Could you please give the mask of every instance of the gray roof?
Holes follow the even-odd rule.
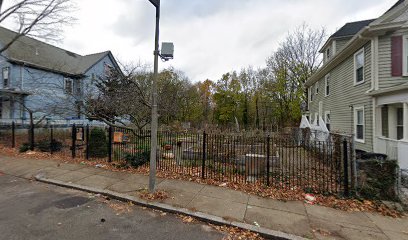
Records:
[[[23,64],[38,68],[73,76],[79,76],[85,74],[87,70],[101,60],[102,58],[111,53],[109,51],[83,56],[54,46],[26,36],[22,36],[16,41],[4,52],[2,54],[12,62]],[[17,33],[0,26],[0,43],[5,44],[9,43]]]
[[[405,0],[400,0],[396,2],[387,12],[391,11],[393,9],[403,3]]]
[[[369,19],[371,20],[366,20],[354,22],[351,22],[346,24],[331,36],[330,38],[334,38],[351,37],[358,33],[361,29],[368,25],[376,19]]]

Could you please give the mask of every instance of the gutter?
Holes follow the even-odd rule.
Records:
[[[352,38],[346,45],[341,52],[337,54],[328,62],[324,65],[314,74],[305,82],[305,87],[309,87],[322,78],[330,71],[335,67],[360,48],[368,41],[374,37],[382,33],[386,33],[387,31],[391,31],[399,29],[406,21],[401,21],[399,22],[386,23],[384,24],[370,25],[365,27]]]
[[[74,78],[81,78],[86,75],[82,74],[74,74],[61,71],[53,69],[48,68],[34,64],[20,60],[9,58],[7,58],[9,62],[15,63],[15,64],[29,67],[40,70],[43,70],[59,74],[69,77]]]

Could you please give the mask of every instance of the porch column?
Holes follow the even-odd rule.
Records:
[[[397,108],[393,105],[388,105],[388,120],[389,138],[392,139],[397,139]]]
[[[408,141],[408,103],[406,102],[407,103],[403,103],[403,124],[404,140],[407,141]]]

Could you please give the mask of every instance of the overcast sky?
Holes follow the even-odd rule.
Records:
[[[330,35],[347,22],[374,18],[378,17],[394,4],[397,0],[239,0],[162,0],[161,41],[172,41],[175,45],[175,59],[167,63],[160,62],[160,68],[172,66],[185,72],[192,81],[201,81],[208,78],[214,80],[219,79],[223,73],[251,65],[258,67],[264,66],[265,60],[277,47],[279,42],[292,30],[304,22],[314,28],[325,27]],[[83,55],[107,50],[111,50],[117,59],[124,62],[140,62],[152,64],[153,59],[155,10],[148,0],[77,0],[79,9],[77,13],[78,24],[66,30],[66,38],[59,46]]]

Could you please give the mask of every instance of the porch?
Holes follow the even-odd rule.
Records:
[[[381,96],[375,99],[375,107],[374,130],[375,134],[374,141],[374,151],[377,153],[382,153],[387,155],[389,159],[398,160],[401,169],[408,169],[408,101],[394,97],[395,95],[390,96]]]
[[[0,89],[0,122],[10,122],[14,121],[19,120],[23,121],[25,117],[23,104],[24,106],[25,102],[25,97],[28,96],[28,93],[6,89]]]

